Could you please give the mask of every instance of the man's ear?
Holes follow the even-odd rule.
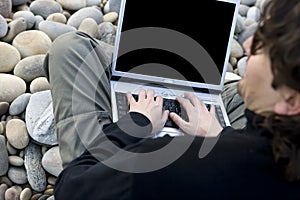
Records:
[[[276,114],[285,115],[295,115],[300,114],[300,93],[296,91],[285,87],[281,91],[283,99],[281,100],[275,104],[274,111]]]

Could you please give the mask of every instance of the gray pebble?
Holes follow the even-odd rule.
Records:
[[[44,21],[39,24],[39,30],[42,31],[48,35],[52,40],[52,41],[54,40],[61,35],[68,32],[75,31],[77,29],[69,25],[63,24],[58,22],[48,21]]]
[[[39,15],[35,15],[35,23],[34,28],[35,30],[39,30],[39,24],[43,21],[44,21],[43,17]]]
[[[62,161],[60,155],[59,148],[60,147],[56,146],[48,150],[44,155],[42,159],[42,165],[46,171],[53,175],[57,177],[63,169],[62,165]]]
[[[102,1],[103,0],[86,0],[86,7],[93,6],[99,6]]]
[[[0,38],[4,37],[7,33],[8,31],[8,25],[6,21],[3,17],[4,16],[0,15]]]
[[[7,189],[5,193],[5,200],[17,200],[19,199],[18,194],[19,196],[19,193],[15,188],[11,187],[12,188]]]
[[[0,135],[3,135],[5,130],[4,131],[4,127],[2,123],[0,123]]]
[[[8,186],[7,185],[3,183],[3,184],[0,185],[0,200],[4,200],[5,193],[8,188]]]
[[[8,157],[9,163],[10,165],[14,166],[19,167],[23,166],[24,162],[24,161],[21,157],[13,155],[14,156],[10,156]]]
[[[105,22],[101,23],[98,27],[99,27],[99,38],[100,40],[105,39],[105,37],[109,34],[115,34],[115,30],[114,25],[110,22]]]
[[[60,4],[55,1],[44,0],[40,0],[38,1],[33,1],[30,5],[30,11],[34,13],[35,15],[39,15],[43,17],[45,20],[50,14],[55,13],[60,13],[62,12],[62,8]]]
[[[0,15],[1,15],[6,18],[10,18],[9,17],[12,10],[12,5],[11,0],[1,0],[0,5]]]
[[[11,166],[8,171],[8,176],[11,181],[17,184],[25,184],[27,181],[26,172],[24,168],[20,167],[15,167]]]
[[[5,37],[4,37],[1,39],[2,41],[10,43],[18,34],[26,30],[27,26],[26,21],[24,18],[20,17],[12,21],[8,24],[8,32]]]
[[[9,179],[7,176],[4,176],[0,177],[0,183],[2,183],[8,186],[9,187],[11,187],[13,184]]]
[[[255,4],[257,0],[241,0],[240,3],[244,5],[251,6]]]
[[[243,76],[245,71],[247,59],[247,57],[244,57],[239,60],[237,65],[238,69],[238,74],[241,76]]]
[[[247,13],[247,18],[253,19],[257,22],[259,21],[260,17],[261,16],[260,11],[257,7],[254,6],[250,8]]]
[[[47,180],[48,184],[52,185],[53,186],[54,186],[57,178],[53,176],[49,176]]]
[[[86,0],[57,0],[58,4],[59,2],[61,6],[66,9],[71,10],[78,10],[82,8],[86,7]]]
[[[25,148],[25,155],[24,164],[26,169],[28,182],[34,191],[40,192],[44,191],[46,188],[46,183],[47,185],[46,179],[46,175],[44,170],[42,167],[41,162],[42,156],[40,148],[38,145],[31,143]]]
[[[6,147],[9,154],[12,155],[16,155],[17,153],[17,149],[16,149],[7,141]]]
[[[115,12],[119,13],[120,8],[121,4],[121,0],[109,0],[109,8],[110,12]]]
[[[30,1],[28,0],[12,0],[12,5],[15,6],[24,4]]]
[[[94,7],[85,7],[87,8],[83,8],[74,13],[68,20],[67,24],[76,28],[77,29],[80,25],[83,20],[87,18],[91,18],[94,19],[99,25],[103,20],[103,16],[102,12],[98,9]]]
[[[26,93],[24,94],[23,94],[18,97],[12,102],[10,107],[9,110],[9,114],[12,115],[18,115],[23,112],[24,112],[27,105],[31,96],[31,94],[30,93]]]
[[[51,94],[50,90],[34,93],[31,97],[26,109],[26,123],[28,132],[32,139],[41,144],[48,145],[52,146],[57,144],[57,136],[55,130],[54,123],[54,119]]]
[[[246,39],[253,35],[255,32],[257,28],[257,23],[255,23],[251,25],[245,28],[245,29],[239,36],[238,42],[242,45],[245,40],[246,42]]]
[[[238,34],[242,32],[245,28],[244,20],[240,14],[239,16],[238,14],[237,19],[235,30],[235,34]]]
[[[0,53],[1,51],[0,58],[0,73],[5,72],[11,72],[14,68],[16,64],[20,61],[21,57],[21,56],[17,49],[11,45],[7,43],[3,42],[0,42]]]
[[[27,4],[23,4],[15,7],[16,11],[30,11],[29,6]]]
[[[239,58],[243,56],[244,52],[244,51],[241,45],[234,39],[233,38],[232,42],[230,54],[232,57]]]
[[[0,176],[2,176],[7,173],[8,167],[8,154],[5,143],[5,137],[1,135],[0,136],[0,159],[1,157],[0,162]]]
[[[42,195],[41,198],[40,196],[38,200],[46,200],[51,196],[49,195],[44,195],[46,194]]]
[[[53,195],[51,196],[46,200],[55,200],[54,195]]]
[[[20,78],[16,76],[8,74],[0,73],[0,102],[3,101],[10,103],[11,102],[16,98],[22,94],[25,93],[26,89],[26,86],[25,81],[24,81]]]
[[[249,9],[249,6],[243,5],[241,4],[239,7],[239,14],[244,17],[246,16]]]
[[[12,146],[17,149],[21,149],[25,148],[28,144],[30,139],[28,134],[25,122],[19,119],[12,119],[6,123],[6,133],[7,139]]]
[[[25,20],[27,25],[27,29],[31,29],[34,25],[35,21],[35,18],[33,13],[29,11],[19,11],[15,13],[14,12],[13,19],[18,19],[16,18],[23,17]]]
[[[14,75],[15,75],[21,78],[27,82],[31,82],[34,79],[38,77],[45,76],[45,74],[43,68],[43,64],[45,57],[44,53],[40,55],[35,55],[27,57],[23,59],[15,66],[14,71]]]
[[[0,116],[6,113],[7,113],[9,107],[9,103],[5,102],[0,102]]]

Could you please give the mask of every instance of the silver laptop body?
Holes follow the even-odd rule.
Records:
[[[184,92],[192,92],[198,96],[205,104],[213,104],[219,106],[224,122],[223,126],[229,126],[230,123],[220,94],[224,85],[225,75],[230,54],[232,38],[233,38],[240,0],[202,0],[198,2],[201,6],[197,6],[195,1],[191,1],[184,3],[171,0],[166,0],[155,3],[150,1],[132,0],[122,0],[119,16],[115,47],[112,63],[111,93],[113,121],[115,122],[119,119],[120,113],[117,105],[119,100],[116,96],[116,93],[127,93],[138,94],[140,89],[154,89],[156,95],[160,95],[164,98],[169,99],[174,99],[178,96],[184,96]],[[171,136],[175,136],[183,134],[178,128],[168,127],[164,127],[161,132],[156,134],[157,138],[166,134]]]

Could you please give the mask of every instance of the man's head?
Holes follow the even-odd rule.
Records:
[[[271,0],[264,10],[259,27],[254,36],[250,38],[244,43],[244,47],[249,56],[245,73],[239,84],[239,91],[245,102],[247,108],[259,114],[266,115],[274,113],[281,115],[293,115],[300,114],[300,0],[294,0],[284,1],[280,0]]]

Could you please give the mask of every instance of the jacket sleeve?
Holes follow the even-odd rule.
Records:
[[[130,174],[118,171],[106,166],[100,161],[104,161],[108,159],[121,149],[125,148],[131,145],[138,143],[146,137],[149,136],[152,130],[152,126],[148,118],[139,113],[132,112],[120,119],[117,123],[113,123],[107,126],[99,136],[90,144],[85,152],[79,157],[71,162],[59,175],[55,185],[54,194],[56,200],[65,199],[115,199],[115,195],[122,193],[122,197],[129,193]]]

